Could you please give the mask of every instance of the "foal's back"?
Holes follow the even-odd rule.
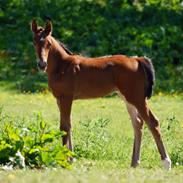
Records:
[[[115,55],[113,56],[102,57],[94,58],[88,58],[80,56],[75,56],[76,58],[74,59],[76,63],[75,64],[79,66],[79,68],[76,72],[74,76],[74,98],[94,98],[104,96],[108,94],[113,91],[117,90],[122,87],[125,92],[125,88],[127,88],[133,84],[133,81],[135,81],[136,77],[139,73],[139,66],[138,61],[134,58],[130,58],[126,56],[122,55]]]

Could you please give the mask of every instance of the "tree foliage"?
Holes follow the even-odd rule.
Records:
[[[183,44],[182,40],[183,36],[183,3],[179,0],[58,0],[34,0],[30,1],[24,0],[0,0],[0,35],[0,45],[1,55],[8,55],[8,61],[6,60],[5,64],[0,64],[0,69],[4,70],[0,75],[0,79],[8,78],[12,75],[18,77],[18,82],[17,86],[22,90],[33,90],[40,89],[41,85],[36,85],[37,79],[35,56],[34,50],[32,44],[32,34],[30,30],[30,23],[32,19],[37,19],[40,24],[44,25],[45,16],[51,17],[54,29],[53,34],[56,38],[65,43],[74,52],[83,54],[87,56],[98,56],[115,54],[136,55],[145,55],[152,58],[156,70],[157,80],[156,91],[182,92],[183,88],[183,82],[182,78],[183,74],[183,58],[182,54]],[[4,69],[6,64],[8,64],[7,69]],[[1,57],[1,63],[3,62]]]

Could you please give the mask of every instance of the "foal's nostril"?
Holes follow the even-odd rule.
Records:
[[[39,61],[41,62],[38,62],[37,66],[41,69],[45,69],[47,65],[48,64],[44,61]]]

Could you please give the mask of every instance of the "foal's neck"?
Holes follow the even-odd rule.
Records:
[[[51,43],[52,41],[51,45],[52,43],[51,50],[49,51],[54,52],[52,53],[60,57],[61,60],[65,60],[69,55],[68,54],[62,47],[58,41],[56,41],[52,36],[51,39]]]
[[[54,75],[59,73],[63,69],[65,64],[67,64],[67,59],[69,56],[69,55],[60,45],[53,37],[49,38],[51,39],[51,46],[48,58],[48,64],[47,71],[48,75]]]

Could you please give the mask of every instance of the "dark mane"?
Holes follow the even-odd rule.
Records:
[[[72,55],[74,55],[74,53],[67,48],[65,44],[57,40],[60,46],[65,50],[67,54]]]

